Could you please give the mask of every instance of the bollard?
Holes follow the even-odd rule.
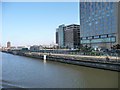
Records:
[[[44,62],[46,62],[46,55],[44,55]]]

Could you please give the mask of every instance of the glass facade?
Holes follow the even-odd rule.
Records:
[[[94,43],[103,43],[116,42],[116,38],[114,37],[110,37],[108,38],[104,38],[92,39],[81,40],[81,43],[87,44]]]
[[[64,29],[65,25],[61,25],[57,28],[58,36],[58,43],[59,47],[64,47]]]
[[[113,42],[112,43],[116,42],[117,25],[117,12],[116,14],[117,8],[117,3],[115,2],[80,2],[80,30],[81,44],[98,43],[109,43]],[[108,37],[109,35],[113,36],[115,37]],[[91,38],[91,39],[88,38],[92,37]]]

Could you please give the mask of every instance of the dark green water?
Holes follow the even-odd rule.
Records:
[[[45,63],[44,64],[43,60],[36,59],[19,56],[3,53],[2,54],[2,83],[3,87],[12,87],[37,88],[117,88],[118,86],[118,72],[103,70],[86,67],[79,66],[67,64],[56,62],[48,61]]]

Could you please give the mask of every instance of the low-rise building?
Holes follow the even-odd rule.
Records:
[[[31,46],[30,47],[30,51],[38,51],[44,48],[40,45],[41,46],[35,45]]]
[[[26,47],[24,46],[19,46],[15,49],[20,50],[21,50]]]

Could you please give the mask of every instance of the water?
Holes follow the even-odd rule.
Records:
[[[86,67],[79,66],[67,64],[57,62],[49,61],[48,60],[45,64],[42,60],[37,59],[24,57],[20,56],[3,53],[2,56],[2,81],[3,87],[11,87],[30,88],[117,88],[118,86],[118,74],[117,72],[104,70],[97,69]]]

